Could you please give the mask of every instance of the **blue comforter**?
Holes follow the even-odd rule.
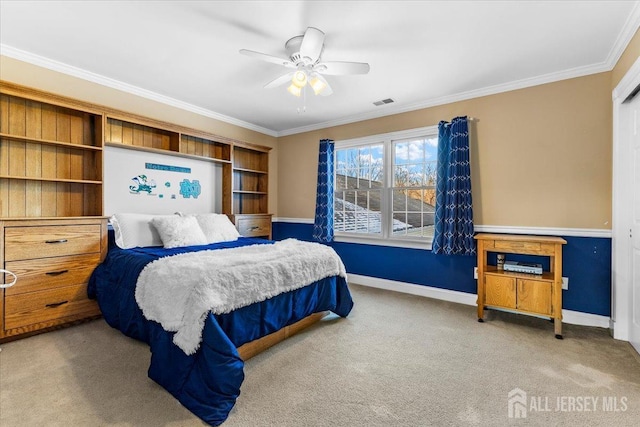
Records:
[[[149,343],[152,355],[148,375],[172,394],[187,408],[207,423],[217,425],[223,423],[234,405],[244,378],[243,368],[244,364],[237,351],[237,347],[256,339],[263,337],[314,313],[329,310],[343,317],[348,315],[353,305],[346,281],[340,277],[330,277],[304,287],[222,315],[209,314],[206,320],[200,349],[189,357],[172,342],[173,333],[165,331],[158,323],[145,319],[135,300],[135,288],[138,276],[144,267],[150,262],[165,256],[194,251],[227,248],[255,244],[269,244],[273,242],[260,239],[241,238],[236,241],[209,245],[167,249],[156,247],[123,250],[112,244],[104,262],[93,272],[89,284],[89,297],[97,299],[104,317],[108,324],[130,337]]]

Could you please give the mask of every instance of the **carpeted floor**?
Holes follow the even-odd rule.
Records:
[[[225,426],[491,426],[518,425],[633,426],[640,421],[640,359],[628,343],[613,340],[606,330],[564,325],[564,341],[554,339],[553,326],[548,320],[489,311],[484,324],[476,323],[476,308],[354,285],[350,286],[356,305],[348,319],[330,318],[248,361],[241,395]],[[128,338],[100,320],[1,345],[0,358],[0,426],[198,426],[204,424],[146,376],[150,355],[147,345]],[[510,419],[508,393],[515,389],[524,405],[514,405],[526,419]]]

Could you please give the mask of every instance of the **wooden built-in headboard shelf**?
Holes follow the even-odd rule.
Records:
[[[222,166],[222,212],[228,214],[266,214],[268,210],[268,155],[270,148],[228,138],[61,96],[5,82],[0,82],[0,218],[87,217],[103,215],[103,175],[104,147],[117,147],[217,163]]]

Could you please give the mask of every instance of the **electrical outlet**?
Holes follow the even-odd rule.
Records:
[[[478,268],[476,267],[474,267],[474,279],[478,279]]]
[[[568,277],[562,277],[562,289],[564,290],[568,290],[569,282],[569,281]]]

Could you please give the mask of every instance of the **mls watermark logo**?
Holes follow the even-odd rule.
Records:
[[[528,396],[526,392],[518,387],[508,392],[508,417],[518,419],[523,418],[527,418],[528,414],[540,412],[615,412],[613,413],[626,412],[629,408],[627,396],[572,396],[566,395],[554,396]]]
[[[515,388],[508,393],[508,417],[518,419],[527,417],[527,393],[519,388]]]

